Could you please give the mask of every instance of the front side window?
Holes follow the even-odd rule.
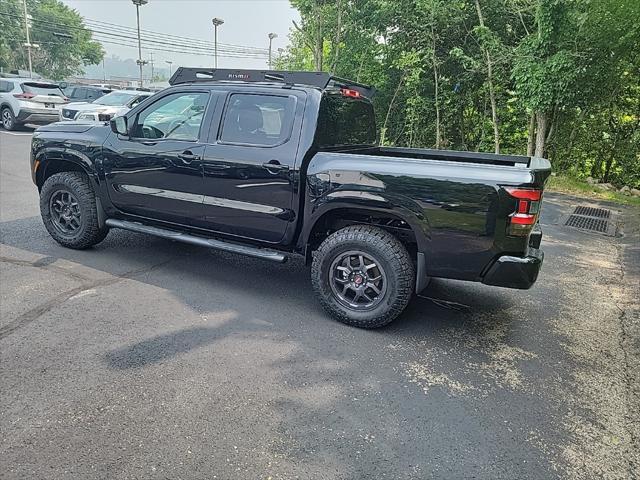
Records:
[[[273,146],[283,143],[289,138],[293,122],[295,103],[295,98],[286,96],[259,95],[249,94],[232,94],[229,99],[224,119],[220,138],[222,142],[266,146]]]
[[[140,103],[148,97],[148,95],[141,95],[139,96],[138,96],[129,102],[127,105],[130,108],[132,108]]]
[[[178,93],[169,95],[154,103],[139,114],[133,128],[132,136],[137,138],[160,139],[175,139],[197,141],[208,98],[208,93],[192,92],[189,93]]]

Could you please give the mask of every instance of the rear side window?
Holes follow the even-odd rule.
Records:
[[[373,107],[371,103],[367,101],[345,97],[333,94],[325,94],[321,102],[316,137],[317,144],[321,148],[354,145],[375,145],[377,132]]]
[[[293,122],[295,103],[295,98],[287,96],[264,95],[254,94],[232,94],[229,99],[225,113],[220,139],[222,142],[263,146],[276,146],[286,141],[290,136]]]
[[[103,95],[100,90],[96,89],[87,89],[86,91],[87,93],[86,98],[90,100],[96,99],[101,97]]]
[[[22,89],[24,93],[31,93],[35,95],[52,95],[57,96],[64,97],[64,94],[57,85],[37,83],[27,83],[22,83]]]
[[[5,93],[10,92],[12,91],[14,87],[13,83],[8,81],[0,80],[0,93]]]

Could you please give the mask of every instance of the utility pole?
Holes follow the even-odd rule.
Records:
[[[141,41],[140,26],[140,22],[139,7],[148,3],[148,0],[132,0],[132,3],[136,6],[137,26],[138,50],[139,52],[138,59],[136,62],[139,66],[139,79],[140,87],[144,86],[143,85],[143,67],[147,62],[142,59]]]
[[[279,36],[275,33],[270,33],[268,34],[269,42],[269,69],[272,70],[272,45],[273,39],[277,38]]]
[[[26,0],[23,0],[24,12],[24,16],[26,36],[27,41],[25,45],[27,47],[28,55],[28,60],[29,74],[30,78],[33,78],[32,57],[30,35],[28,17]]]
[[[174,62],[170,61],[165,61],[169,66],[169,78],[171,78],[172,74],[172,63]]]
[[[217,32],[218,26],[221,26],[224,22],[225,21],[219,18],[214,18],[212,19],[212,23],[214,26],[214,68],[218,69],[217,68],[218,66],[218,62],[217,43],[218,45],[217,36]]]
[[[154,79],[154,67],[153,52],[150,52],[150,58],[148,62],[150,64],[151,68],[151,83],[153,83]]]
[[[103,78],[103,82],[107,83],[106,82],[106,73],[105,64],[105,60],[104,55],[102,60]]]

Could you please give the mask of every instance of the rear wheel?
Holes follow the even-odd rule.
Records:
[[[10,107],[4,107],[0,113],[2,125],[5,130],[11,131],[17,129],[17,124],[14,115]]]
[[[409,254],[406,249],[396,237],[381,229],[369,226],[351,226],[337,231],[326,239],[315,253],[312,266],[312,280],[313,286],[325,310],[338,320],[349,325],[365,328],[374,328],[383,326],[391,322],[404,310],[412,295],[415,283],[415,270]]]
[[[88,176],[80,172],[62,172],[53,175],[46,180],[41,190],[40,199],[40,208],[43,222],[49,233],[57,242],[66,247],[76,249],[84,249],[92,246],[102,241],[108,233],[108,228],[99,226],[97,207],[95,195]]]

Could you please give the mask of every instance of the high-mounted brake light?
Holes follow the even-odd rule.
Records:
[[[343,88],[341,91],[342,95],[346,97],[355,98],[361,98],[362,94],[358,91],[353,89]]]
[[[20,99],[31,99],[35,97],[36,95],[32,93],[23,93],[19,94],[14,94],[14,97]]]
[[[505,187],[505,191],[512,197],[517,198],[516,209],[509,217],[510,221],[507,230],[507,234],[513,236],[527,236],[531,231],[538,219],[540,208],[540,203],[542,196],[542,191],[535,189],[525,188]]]

